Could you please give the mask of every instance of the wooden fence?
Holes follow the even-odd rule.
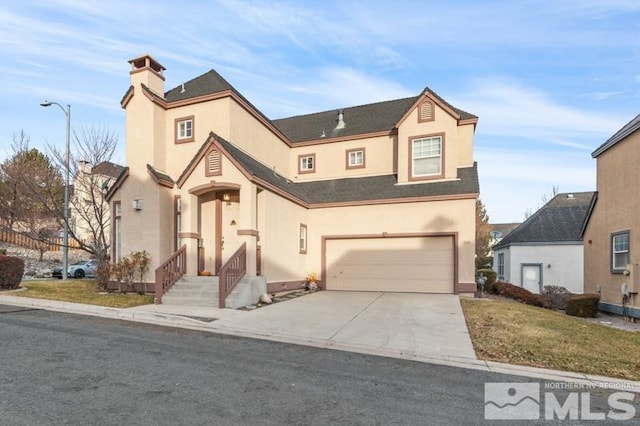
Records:
[[[0,230],[0,242],[19,246],[28,249],[39,250],[44,247],[47,251],[51,251],[56,252],[61,250],[63,238],[59,237],[51,238],[46,242],[35,240],[24,234],[14,231]],[[69,249],[75,249],[79,248],[78,242],[70,238],[69,243]]]

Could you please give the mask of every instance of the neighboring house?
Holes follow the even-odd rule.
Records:
[[[299,287],[307,274],[316,273],[324,289],[449,293],[470,293],[474,292],[475,205],[479,189],[473,153],[473,141],[477,117],[450,105],[428,88],[413,97],[275,120],[269,119],[213,70],[165,92],[164,67],[147,54],[131,60],[131,85],[121,101],[126,113],[126,147],[127,169],[108,194],[114,211],[114,260],[132,251],[145,250],[152,255],[151,272],[184,245],[186,249],[187,276],[206,272],[216,275],[239,248],[246,253],[246,275],[267,281],[269,291]]]
[[[86,162],[81,162],[74,177],[73,188],[70,205],[70,226],[77,239],[89,245],[96,245],[96,240],[109,244],[111,237],[110,221],[111,217],[110,206],[105,197],[117,179],[127,171],[125,167],[106,161],[93,166]]]
[[[597,200],[591,213],[583,233],[585,244],[584,252],[585,260],[585,291],[591,293],[601,292],[600,309],[608,311],[623,314],[623,296],[624,305],[630,315],[640,318],[640,271],[638,267],[640,263],[640,198],[637,193],[640,186],[640,174],[637,169],[640,162],[640,114],[623,127],[591,154],[597,161]]]
[[[489,243],[490,251],[489,256],[494,258],[493,247],[500,242],[503,238],[520,225],[520,223],[500,223],[496,224],[490,224],[489,235]]]
[[[583,192],[579,193],[559,193],[493,247],[494,255],[494,267],[499,279],[518,285],[534,293],[541,293],[545,285],[559,285],[574,293],[583,293],[583,244],[581,232],[594,196],[594,192]]]

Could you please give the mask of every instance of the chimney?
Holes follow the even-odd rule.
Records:
[[[164,96],[164,77],[163,72],[166,68],[147,54],[141,56],[128,61],[132,67],[130,73],[131,83],[134,87],[142,83],[158,95],[162,97]]]
[[[345,128],[346,125],[344,121],[344,111],[342,110],[341,109],[338,113],[337,125],[335,128],[335,130],[337,130]]]

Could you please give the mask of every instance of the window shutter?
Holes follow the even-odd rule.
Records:
[[[219,173],[221,169],[221,161],[220,152],[216,149],[209,151],[207,159],[207,173],[212,174]]]
[[[433,113],[434,113],[433,108],[433,103],[427,101],[421,105],[420,112],[420,120],[422,121],[431,120],[434,118]]]

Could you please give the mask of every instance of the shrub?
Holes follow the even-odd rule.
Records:
[[[600,294],[587,293],[585,294],[573,295],[568,298],[566,306],[566,314],[574,316],[586,318],[589,317],[596,317],[598,310],[598,303],[600,299]]]
[[[119,291],[125,293],[133,289],[136,275],[140,277],[140,283],[144,283],[144,292],[146,292],[146,282],[143,280],[145,275],[148,270],[151,259],[149,253],[145,251],[140,252],[132,252],[129,257],[124,257],[116,263],[111,265],[111,274],[117,282]]]
[[[2,248],[0,248],[0,255],[7,255],[7,253],[6,249]]]
[[[513,299],[532,306],[543,307],[542,300],[540,295],[532,293],[524,288],[511,284],[503,282],[496,282],[494,285],[496,292],[501,296]]]
[[[568,298],[573,294],[566,289],[565,287],[559,286],[548,285],[543,287],[542,297],[543,307],[549,309],[558,310],[562,310],[566,309],[566,305]]]
[[[14,289],[18,288],[23,276],[25,264],[23,260],[18,258],[4,255],[0,255],[0,288],[5,289]]]
[[[496,280],[497,276],[497,272],[487,268],[488,269],[478,269],[476,276],[480,276],[481,273],[485,278],[486,276],[486,281],[484,287],[484,291],[488,293],[495,293],[494,287]]]

